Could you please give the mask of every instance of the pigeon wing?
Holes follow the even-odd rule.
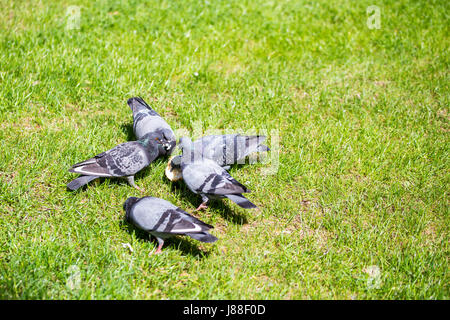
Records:
[[[68,171],[85,175],[95,175],[103,177],[119,177],[133,175],[145,167],[150,163],[144,148],[139,142],[135,141],[124,143],[85,161],[73,165]]]
[[[265,151],[264,149],[258,150],[259,145],[267,138],[264,136],[244,136],[237,134],[230,134],[228,135],[212,135],[203,137],[195,141],[194,144],[195,150],[198,150],[203,156],[213,160],[222,166],[236,163],[241,159],[256,151]]]
[[[183,170],[183,178],[192,191],[199,193],[222,195],[231,194],[238,194],[250,192],[246,187],[233,178],[221,167],[214,163],[216,167],[207,162],[200,162],[187,165]]]
[[[204,230],[210,229],[205,227],[203,223],[199,223],[194,220],[184,217],[185,216],[176,210],[179,208],[168,208],[163,211],[158,211],[158,208],[148,206],[142,207],[133,207],[134,212],[132,214],[133,219],[135,224],[144,230],[149,232],[168,233],[177,234],[201,232]]]

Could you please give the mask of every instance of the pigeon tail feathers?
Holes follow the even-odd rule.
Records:
[[[234,202],[241,207],[247,209],[256,208],[258,207],[251,202],[245,197],[243,195],[229,194],[230,195],[225,195],[226,197]]]
[[[210,243],[214,242],[218,240],[216,237],[207,232],[203,232],[199,233],[186,233],[186,235],[196,240],[203,242]]]
[[[127,100],[127,104],[128,104],[133,113],[138,111],[140,109],[146,109],[156,113],[141,97],[133,97]]]
[[[85,185],[91,181],[95,179],[99,178],[99,176],[89,176],[83,175],[73,180],[67,184],[67,188],[68,188],[72,191],[74,191]]]

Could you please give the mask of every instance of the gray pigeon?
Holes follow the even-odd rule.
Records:
[[[125,202],[123,206],[126,213],[126,220],[141,229],[148,232],[157,238],[158,243],[158,247],[155,253],[160,253],[165,239],[177,235],[186,235],[199,241],[210,243],[219,240],[207,231],[213,227],[190,215],[178,207],[167,201],[156,197],[142,197],[144,198],[129,197]]]
[[[258,135],[252,136],[243,136],[239,134],[229,134],[227,135],[213,135],[205,136],[197,140],[193,143],[194,149],[199,151],[205,157],[215,161],[217,163],[222,167],[241,162],[245,157],[254,152],[262,152],[271,150],[266,146],[261,144],[267,137]]]
[[[148,133],[158,133],[162,134],[165,139],[170,142],[170,148],[163,154],[170,154],[176,146],[176,138],[174,132],[166,121],[154,110],[140,97],[134,97],[129,99],[128,99],[127,103],[132,111],[133,113],[133,130],[137,139],[141,139],[145,137]]]
[[[170,143],[157,133],[152,133],[147,135],[141,140],[123,143],[111,149],[85,161],[73,165],[68,172],[78,173],[82,175],[70,182],[67,186],[70,190],[75,190],[95,179],[101,177],[125,177],[130,185],[142,191],[134,182],[134,175],[141,170],[146,167],[160,155],[164,153],[171,147]]]
[[[192,141],[188,138],[184,137],[180,139],[180,146],[183,152],[179,166],[181,169],[183,179],[190,190],[196,194],[200,194],[202,198],[202,202],[196,210],[205,209],[209,200],[217,198],[228,198],[243,208],[249,209],[257,207],[241,194],[251,192],[243,185],[237,181],[223,168],[214,161],[203,157],[192,147]],[[178,165],[175,162],[175,167]]]
[[[246,157],[252,153],[270,151],[270,150],[267,146],[260,144],[267,138],[264,136],[243,136],[239,134],[230,134],[226,135],[213,135],[205,136],[193,142],[193,149],[203,157],[213,160],[225,169],[229,170],[231,164],[243,163]],[[172,181],[177,181],[182,177],[180,172],[172,168],[173,164],[179,163],[182,155],[179,155],[171,158],[165,171],[166,176]]]

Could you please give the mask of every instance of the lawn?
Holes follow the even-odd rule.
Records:
[[[449,94],[449,1],[240,1],[158,1],[0,1],[0,299],[449,299],[449,135],[450,125]],[[160,255],[148,255],[156,249],[156,241],[124,222],[123,204],[127,197],[149,195],[165,199],[191,213],[200,203],[200,197],[191,193],[182,182],[172,183],[163,176],[167,158],[157,160],[136,176],[136,184],[145,189],[144,195],[121,180],[105,179],[72,193],[65,187],[76,175],[68,172],[70,166],[133,138],[131,112],[125,101],[135,95],[141,96],[179,132],[196,138],[211,130],[266,133],[271,151],[263,163],[234,166],[229,173],[253,191],[247,197],[260,208],[246,211],[228,200],[214,201],[207,210],[192,214],[215,227],[211,232],[220,240],[208,245],[183,236],[170,239]]]

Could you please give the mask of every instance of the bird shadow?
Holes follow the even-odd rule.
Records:
[[[235,224],[243,225],[248,223],[246,215],[234,212],[229,206],[225,203],[226,199],[216,199],[210,201],[208,205],[211,208],[219,210],[223,218]],[[187,200],[191,203],[193,207],[197,207],[201,202],[200,196],[195,194],[190,191],[182,180],[180,180],[175,182],[169,181],[165,176],[161,178],[163,182],[167,184],[170,188],[173,193],[178,194],[182,197]]]
[[[179,250],[184,254],[188,254],[195,257],[202,258],[206,257],[210,255],[210,251],[204,251],[200,249],[195,245],[181,237],[175,236],[165,240],[163,248],[171,248]],[[129,223],[125,219],[120,222],[122,228],[126,228],[129,233],[132,234],[134,233],[138,241],[150,241],[154,243],[156,248],[159,245],[155,237]]]
[[[166,157],[162,156],[159,156],[158,158],[153,161],[146,167],[138,172],[134,175],[135,178],[135,182],[138,183],[140,179],[144,178],[146,176],[151,172],[155,170],[155,169],[160,163],[164,163],[168,161],[167,160]]]
[[[128,123],[123,123],[120,125],[120,129],[127,135],[127,141],[135,141],[136,139],[136,137],[133,131],[133,123],[132,123],[126,122]]]

